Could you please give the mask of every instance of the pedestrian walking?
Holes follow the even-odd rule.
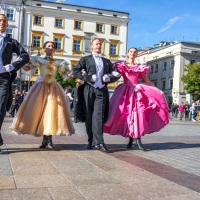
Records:
[[[178,109],[179,113],[180,120],[182,120],[184,113],[184,103],[182,101],[181,104],[180,104]]]

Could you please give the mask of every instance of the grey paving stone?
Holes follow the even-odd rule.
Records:
[[[52,198],[48,192],[46,188],[40,188],[42,189],[36,188],[38,189],[24,189],[6,190],[0,190],[0,199],[3,200],[52,200]]]
[[[53,200],[85,200],[85,198],[79,193],[75,187],[60,187],[58,188],[47,188],[47,189],[51,196]]]
[[[6,145],[2,145],[4,146],[1,146],[1,150],[2,148],[0,155],[0,177],[3,176],[11,176],[13,175],[11,166],[8,153],[7,150]]]
[[[27,176],[19,175],[15,175],[15,181],[17,188],[39,188],[54,187],[71,186],[71,184],[64,176],[60,174],[56,175],[52,175],[48,174],[50,175],[25,175]]]

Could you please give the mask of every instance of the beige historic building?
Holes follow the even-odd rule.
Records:
[[[129,18],[129,13],[117,11],[109,10],[59,3],[35,0],[8,0],[4,1],[0,1],[1,10],[0,12],[6,14],[9,20],[9,27],[7,31],[14,38],[21,42],[22,44],[30,54],[36,54],[43,55],[42,44],[46,41],[53,41],[56,43],[57,47],[54,58],[63,59],[70,63],[70,67],[73,69],[81,57],[91,53],[90,47],[90,43],[93,38],[100,38],[102,45],[102,52],[103,56],[113,61],[124,59],[125,57],[127,45],[127,38]],[[30,81],[34,81],[36,77],[32,76],[31,77],[25,72],[22,69],[18,77],[24,85],[30,78]],[[109,86],[111,89],[117,85],[117,82]]]
[[[161,43],[157,45],[156,44],[154,48],[150,48],[144,51],[140,51],[137,61],[139,63],[145,63],[150,66],[150,68],[148,76],[151,81],[160,89],[164,92],[167,99],[168,103],[172,103],[173,102],[179,104],[182,102],[188,101],[190,99],[186,99],[187,94],[186,93],[183,82],[181,81],[181,77],[185,74],[184,69],[185,65],[196,62],[200,62],[200,43],[192,42],[173,42],[169,43],[165,42],[161,42]]]

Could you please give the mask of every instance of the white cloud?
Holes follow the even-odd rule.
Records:
[[[181,17],[176,17],[169,19],[166,25],[167,26],[165,26],[162,28],[157,32],[158,34],[167,30],[171,28],[180,18]]]

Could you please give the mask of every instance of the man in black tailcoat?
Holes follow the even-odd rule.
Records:
[[[101,52],[101,41],[96,37],[91,43],[92,54],[81,58],[77,66],[74,68],[73,73],[74,76],[82,80],[85,84],[79,86],[78,91],[79,98],[78,99],[78,105],[80,102],[85,113],[81,114],[79,113],[77,117],[80,121],[85,121],[87,136],[88,134],[88,143],[87,148],[92,150],[92,146],[99,150],[106,152],[110,152],[105,145],[103,135],[103,124],[108,118],[109,97],[107,85],[109,83],[113,83],[119,79],[120,75],[115,69],[111,61],[107,59],[102,57]],[[80,105],[78,108],[78,112],[80,112]]]
[[[3,140],[1,136],[1,129],[4,118],[6,113],[6,108],[8,111],[11,104],[7,102],[12,100],[12,95],[11,86],[17,74],[16,72],[29,61],[29,56],[28,54],[19,43],[15,40],[6,36],[6,29],[8,25],[8,21],[5,15],[4,14],[0,14],[0,146],[3,145]],[[13,53],[17,54],[18,57],[19,55],[21,59],[11,63]]]

